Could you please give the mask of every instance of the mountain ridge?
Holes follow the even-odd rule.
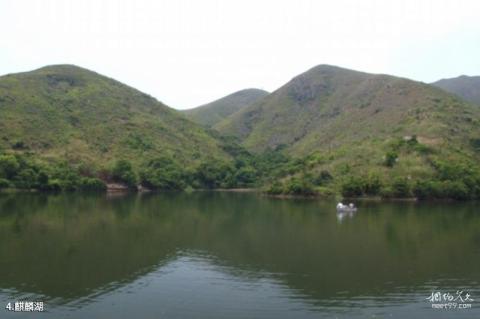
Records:
[[[479,180],[480,144],[480,109],[456,96],[436,87],[424,83],[382,74],[370,74],[327,65],[320,65],[298,75],[281,87],[252,105],[237,112],[214,126],[221,134],[235,136],[245,148],[257,154],[279,152],[295,158],[294,164],[287,166],[279,182],[274,182],[269,190],[272,193],[294,193],[302,189],[307,193],[313,192],[314,186],[332,188],[348,196],[375,195],[381,194],[386,197],[412,197],[413,188],[417,186],[419,196],[466,198],[477,193],[477,188],[466,187],[470,175]],[[454,184],[455,179],[461,181],[459,185]]]
[[[268,92],[260,89],[253,88],[249,88],[235,92],[211,102],[191,109],[182,110],[185,115],[197,123],[210,127],[243,108],[248,106],[264,96],[268,95]]]
[[[185,119],[176,111],[144,93],[115,80],[84,68],[73,65],[63,64],[46,66],[32,71],[0,76],[0,111],[4,120],[0,120],[0,146],[8,150],[15,143],[26,149],[40,154],[45,157],[64,158],[76,161],[93,162],[100,165],[120,157],[137,162],[139,154],[147,159],[162,154],[173,156],[184,162],[192,162],[196,158],[206,158],[201,149],[208,150],[212,157],[227,158],[216,140],[199,126]]]
[[[45,67],[34,71],[0,77],[0,188],[9,187],[47,189],[102,189],[106,180],[121,181],[132,187],[139,185],[146,188],[175,190],[194,188],[266,187],[266,192],[311,195],[320,194],[329,195],[341,193],[345,196],[363,196],[441,198],[467,199],[480,197],[480,109],[457,96],[428,84],[382,74],[371,74],[328,65],[316,66],[297,76],[273,92],[232,113],[210,128],[191,122],[183,113],[170,108],[148,95],[114,80],[85,69],[67,65]]]
[[[397,124],[392,114],[396,112],[398,116],[412,116],[404,113],[416,107],[420,113],[425,103],[430,105],[432,109],[427,111],[435,111],[433,104],[441,102],[437,99],[443,99],[445,103],[454,103],[463,104],[462,101],[447,93],[423,83],[382,74],[370,74],[327,65],[319,65],[299,75],[255,104],[242,110],[213,127],[225,134],[230,134],[239,137],[247,148],[257,151],[262,151],[267,148],[274,149],[281,145],[293,145],[304,139],[312,131],[327,126],[325,130],[320,131],[326,138],[319,136],[324,142],[331,141],[332,122],[336,121],[336,131],[347,128],[351,125],[358,126],[357,131],[361,132],[358,120],[362,119],[364,127],[376,124],[369,120],[372,116],[381,118],[384,113],[383,120],[389,120],[393,124]],[[356,115],[355,121],[349,122],[348,115]],[[412,135],[417,132],[413,128],[409,134],[406,130],[405,135]],[[294,113],[295,117],[288,118],[289,113]],[[346,117],[346,122],[342,123],[342,117]],[[468,107],[468,112],[475,112]]]
[[[463,75],[453,78],[448,78],[437,81],[431,84],[451,93],[455,94],[468,101],[475,104],[480,105],[480,76],[472,76]]]

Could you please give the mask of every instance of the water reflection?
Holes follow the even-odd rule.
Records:
[[[56,317],[62,317],[67,311],[82,315],[73,316],[94,318],[97,312],[109,316],[129,318],[128,313],[142,307],[146,318],[163,314],[169,317],[245,317],[306,318],[323,314],[348,314],[351,318],[356,312],[361,317],[374,314],[405,314],[413,309],[424,317],[433,315],[424,299],[433,288],[450,289],[468,288],[479,297],[480,218],[473,204],[362,203],[359,214],[339,217],[335,210],[335,203],[311,200],[277,200],[251,194],[196,193],[192,194],[149,194],[107,198],[102,196],[68,195],[51,196],[24,194],[0,196],[0,301],[41,297],[51,306]]]
[[[353,218],[356,213],[357,212],[338,212],[337,210],[337,219],[339,223],[343,223],[341,222],[345,220],[345,219],[349,219]]]

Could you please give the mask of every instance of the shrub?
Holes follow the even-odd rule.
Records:
[[[48,184],[45,190],[56,192],[58,192],[62,190],[62,184],[59,180],[55,179],[51,180],[49,180]]]
[[[425,199],[440,198],[442,197],[442,193],[441,188],[439,183],[435,181],[418,181],[415,185],[413,189],[413,192],[415,196],[419,199]]]
[[[313,181],[314,184],[318,186],[321,186],[329,184],[333,179],[332,175],[326,170],[322,170],[319,174]]]
[[[0,177],[2,177],[8,179],[12,179],[18,172],[20,168],[20,164],[15,156],[11,155],[0,155]]]
[[[285,188],[285,192],[289,194],[300,195],[313,195],[316,193],[312,184],[307,181],[306,179],[302,178],[302,179],[294,177],[293,177],[286,183]]]
[[[266,193],[271,194],[275,194],[275,195],[279,194],[283,194],[284,192],[284,188],[283,184],[278,181],[274,181],[266,190]]]
[[[412,135],[414,136],[410,136],[412,137],[405,142],[410,146],[415,146],[419,144],[417,138],[417,136],[416,135]]]
[[[439,181],[439,185],[442,197],[450,198],[460,200],[480,197],[480,172],[477,164],[472,162],[464,161],[465,162],[453,161],[441,161],[437,160],[432,163],[437,172],[437,178]]]
[[[364,189],[364,183],[362,179],[357,177],[352,176],[346,181],[341,185],[341,191],[343,196],[348,197],[352,197],[359,196],[363,195]]]
[[[480,151],[480,138],[472,138],[470,141],[471,146],[477,151]]]
[[[42,190],[44,190],[48,189],[49,179],[49,177],[47,173],[43,171],[41,171],[38,173],[37,180],[37,187]]]
[[[53,169],[52,179],[56,181],[62,190],[69,191],[73,191],[78,189],[81,177],[76,171],[71,168],[65,163],[61,163]],[[50,188],[50,181],[48,184]]]
[[[434,152],[432,148],[428,147],[428,146],[423,144],[417,143],[414,147],[414,149],[417,153],[425,155],[430,154],[432,154]]]
[[[378,175],[374,174],[369,174],[363,183],[364,191],[365,194],[370,195],[378,195],[380,192],[382,187],[382,183]]]
[[[234,185],[237,186],[250,186],[254,184],[256,180],[256,172],[252,167],[248,166],[247,167],[243,167],[237,170],[235,174],[234,175]]]
[[[473,198],[479,199],[480,197],[480,174],[479,174],[467,180],[464,180],[465,184],[470,190],[470,192]]]
[[[212,162],[204,162],[197,168],[195,176],[201,186],[207,188],[211,189],[221,187],[230,186],[232,181],[233,167],[230,166],[224,163]]]
[[[0,179],[0,189],[9,188],[10,186],[10,182],[8,180],[1,178]]]
[[[330,196],[331,196],[335,195],[335,191],[332,189],[328,187],[318,187],[317,189],[316,187],[316,192],[320,195],[325,197]]]
[[[385,165],[388,167],[393,167],[395,164],[398,158],[398,154],[394,151],[390,151],[386,153],[385,158]]]
[[[36,188],[38,187],[37,180],[37,172],[30,168],[28,168],[21,170],[15,177],[13,182],[14,182],[15,187],[21,189],[31,189]]]
[[[459,163],[452,161],[453,162],[441,161],[434,161],[433,165],[437,172],[438,179],[443,180],[461,180],[465,178],[473,175],[474,173],[471,168],[475,166],[473,163]]]
[[[81,177],[79,185],[79,189],[83,191],[106,191],[107,187],[105,183],[101,180],[97,178],[87,177]]]
[[[123,160],[117,160],[112,170],[112,177],[115,182],[123,183],[129,187],[130,188],[134,188],[136,185],[136,176],[132,168],[132,166],[129,161]]]
[[[406,197],[410,197],[411,195],[409,182],[408,182],[407,178],[395,178],[391,186],[392,192],[392,196],[397,197],[402,197],[400,198]]]
[[[17,150],[26,148],[25,144],[24,142],[20,140],[21,141],[16,141],[12,143],[12,149],[13,149]]]
[[[380,192],[380,196],[384,198],[390,198],[394,197],[394,193],[391,186],[389,185],[383,187],[382,188]]]
[[[460,181],[447,181],[442,183],[443,192],[445,196],[452,199],[461,200],[465,200],[470,198],[470,194],[468,189],[464,183]]]
[[[149,161],[140,171],[140,183],[144,186],[154,189],[171,190],[177,190],[185,188],[184,175],[185,175],[181,167],[171,159],[166,157],[159,158]]]

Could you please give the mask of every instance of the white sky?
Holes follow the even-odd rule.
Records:
[[[27,71],[51,64],[75,64],[114,78],[152,95],[173,108],[187,108],[197,106],[244,88],[255,87],[273,91],[296,75],[318,64],[330,64],[375,73],[385,73],[427,82],[462,74],[480,75],[480,1],[454,0],[350,0],[313,1],[305,0],[280,1],[242,0],[235,1],[193,0],[158,1],[126,0],[0,0],[0,74]]]

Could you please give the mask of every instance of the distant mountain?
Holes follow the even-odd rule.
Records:
[[[478,128],[472,127],[472,119],[480,114],[461,100],[443,91],[426,84],[392,76],[363,73],[327,65],[320,65],[298,76],[271,94],[227,118],[215,126],[221,133],[234,135],[240,138],[247,147],[256,151],[284,147],[291,153],[305,155],[315,150],[354,146],[360,143],[397,137],[416,135],[431,142],[464,137]]]
[[[186,115],[194,121],[200,124],[211,127],[225,118],[245,107],[249,106],[264,96],[268,95],[267,91],[251,88],[253,89],[245,89],[229,95],[207,104],[191,109],[184,111]]]
[[[15,149],[38,154],[43,158],[65,159],[71,162],[81,162],[102,166],[118,158],[129,159],[133,164],[162,155],[169,155],[181,162],[193,163],[206,158],[227,158],[218,141],[198,125],[186,119],[178,112],[166,106],[148,95],[114,80],[88,70],[71,65],[54,65],[29,72],[0,76],[0,149]]]
[[[470,102],[480,105],[480,76],[467,76],[463,75],[455,78],[443,79],[431,84],[449,92],[457,95]]]
[[[418,178],[431,177],[438,165],[434,163],[448,159],[449,163],[480,163],[480,109],[451,94],[427,84],[391,76],[364,73],[327,65],[320,65],[294,78],[282,87],[248,107],[241,110],[214,126],[221,134],[236,136],[246,148],[257,153],[273,150],[280,150],[284,153],[303,160],[304,166],[292,166],[289,170],[292,174],[300,169],[309,174],[326,170],[338,178],[351,175],[373,173],[387,180],[392,177],[414,176]]]

